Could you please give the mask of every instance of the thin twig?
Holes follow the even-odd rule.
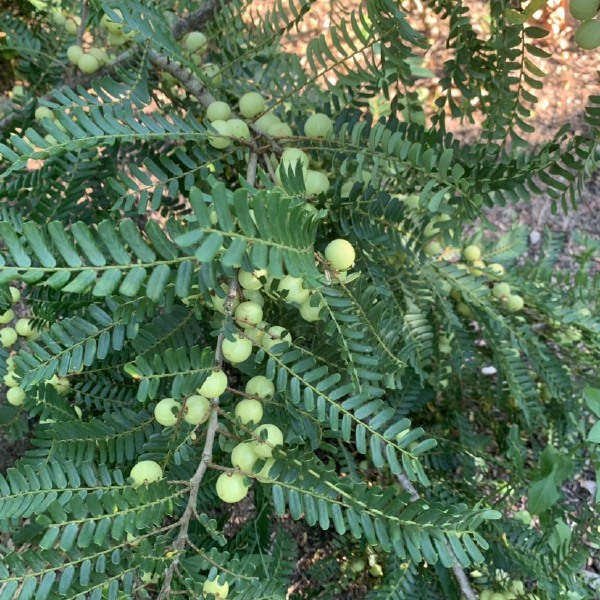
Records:
[[[87,21],[89,9],[88,2],[87,0],[82,0],[81,3],[80,15],[79,16],[81,20],[78,29],[76,37],[76,45],[81,46],[86,28]]]
[[[176,40],[180,39],[187,33],[201,29],[205,24],[211,20],[216,10],[221,9],[232,0],[225,0],[221,2],[218,0],[208,0],[198,9],[179,21],[173,28],[172,32]]]
[[[478,596],[472,587],[464,570],[458,561],[449,543],[446,541],[446,546],[454,561],[451,568],[462,592],[467,599],[468,600],[478,600]],[[406,475],[400,473],[396,476],[401,486],[410,496],[413,501],[419,500],[420,496],[415,487]]]

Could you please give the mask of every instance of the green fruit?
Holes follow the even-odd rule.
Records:
[[[507,309],[511,312],[517,312],[521,310],[524,306],[524,299],[520,296],[515,294],[509,296],[506,300],[506,305]]]
[[[290,127],[286,123],[278,122],[280,123],[275,123],[269,126],[268,131],[267,129],[267,134],[273,137],[292,137],[293,133]]]
[[[121,33],[124,26],[124,24],[113,20],[106,14],[101,18],[100,24],[110,33],[115,34]],[[122,12],[118,9],[113,9],[112,12],[116,14],[119,18],[123,18]]]
[[[255,121],[255,125],[262,133],[267,133],[269,128],[273,126],[281,124],[280,120],[277,116],[272,113],[266,113],[257,120]]]
[[[20,385],[20,377],[19,379],[15,378],[15,373],[11,371],[9,371],[3,378],[4,383],[10,388],[17,387]]]
[[[473,313],[470,307],[465,303],[461,301],[457,303],[456,308],[458,313],[466,317],[473,317]]]
[[[308,196],[315,196],[326,192],[330,188],[330,183],[326,175],[322,172],[308,169],[306,172],[304,178],[305,189]]]
[[[262,346],[262,342],[265,334],[265,330],[270,326],[263,320],[257,327],[250,327],[245,329],[244,333],[247,338],[254,344],[258,346]]]
[[[348,269],[354,265],[356,254],[353,247],[347,240],[341,239],[336,239],[329,243],[325,249],[325,258],[330,264],[332,268],[338,271],[343,271]]]
[[[8,403],[14,406],[19,406],[23,404],[26,395],[24,390],[20,386],[16,386],[9,389],[6,394],[6,398]]]
[[[178,419],[178,415],[181,408],[181,403],[172,398],[164,398],[158,402],[154,410],[154,415],[157,422],[166,427],[175,425]]]
[[[234,316],[239,326],[243,328],[254,327],[258,325],[263,319],[263,311],[260,305],[252,301],[244,301],[235,310]]]
[[[208,140],[209,144],[214,148],[219,149],[225,149],[230,145],[231,141],[230,137],[231,133],[228,121],[216,120],[210,124],[212,129],[216,131],[218,135],[209,135]]]
[[[79,68],[82,72],[87,74],[91,74],[97,71],[100,66],[98,61],[93,55],[89,54],[83,54],[80,58],[77,64]]]
[[[496,298],[504,298],[509,296],[511,292],[510,284],[506,283],[498,283],[493,286],[492,291],[492,295]]]
[[[11,327],[7,327],[0,330],[0,345],[6,348],[11,347],[16,341],[18,336],[16,331]]]
[[[207,38],[202,32],[194,31],[187,34],[184,38],[184,44],[186,49],[191,53],[204,50],[207,44]]]
[[[591,50],[600,46],[600,21],[596,20],[589,20],[580,24],[575,33],[575,42],[581,49]]]
[[[245,472],[251,473],[255,463],[258,459],[258,456],[254,450],[253,442],[243,442],[234,447],[231,454],[231,464]]]
[[[596,16],[600,6],[600,0],[571,0],[569,4],[569,10],[572,16],[577,20],[586,21],[592,19]]]
[[[267,272],[264,268],[260,270],[257,270],[252,273],[242,270],[239,271],[238,276],[238,281],[242,288],[254,291],[258,290],[262,288],[263,284],[260,280],[260,278],[266,278]]]
[[[109,62],[109,58],[107,52],[102,48],[90,48],[88,51],[89,54],[93,56],[97,59],[100,66],[102,66]]]
[[[0,324],[6,324],[12,321],[13,320],[15,315],[13,309],[9,309],[4,312],[4,313],[0,315]]]
[[[255,290],[249,290],[245,289],[243,293],[245,300],[252,302],[256,304],[260,307],[264,307],[265,301],[264,297],[259,291]]]
[[[212,298],[213,307],[217,312],[224,313],[224,309],[226,301],[227,301],[228,287],[226,284],[221,284],[221,290],[226,294],[222,297],[216,294]],[[231,308],[232,312],[238,306],[240,302],[238,296],[236,295],[232,303]]]
[[[496,593],[492,593],[490,597],[490,600],[505,600],[505,598],[504,594],[497,592]]]
[[[155,482],[161,479],[163,475],[161,466],[153,460],[144,460],[137,463],[132,469],[130,473],[130,477],[133,481],[134,488],[141,485]]]
[[[245,498],[248,493],[249,489],[244,482],[244,475],[237,473],[222,473],[218,478],[216,484],[216,492],[218,496],[223,502],[230,503],[235,503],[240,501]]]
[[[240,363],[248,359],[252,353],[252,343],[249,339],[243,338],[238,334],[234,334],[234,340],[224,339],[222,345],[222,352],[224,358],[233,364]]]
[[[204,396],[196,394],[189,397],[188,398],[185,404],[184,421],[193,425],[198,425],[207,421],[210,415],[211,407],[210,401]]]
[[[492,263],[487,266],[488,270],[490,270],[494,276],[498,277],[502,277],[505,273],[505,269],[503,265],[499,263]]]
[[[262,420],[263,414],[263,408],[260,401],[252,399],[243,399],[235,406],[235,415],[245,426],[251,423],[258,424]]]
[[[435,240],[431,240],[424,245],[423,250],[426,256],[433,256],[441,254],[443,250],[442,246],[439,242]]]
[[[245,386],[245,392],[251,396],[255,396],[262,400],[270,400],[274,395],[275,391],[275,387],[272,381],[266,377],[261,375],[257,375],[250,379]]]
[[[221,71],[219,66],[213,63],[205,63],[202,68],[202,72],[205,78],[212,84],[217,87],[222,84],[222,76]]]
[[[46,382],[51,384],[55,389],[59,395],[63,395],[67,394],[71,387],[69,379],[65,377],[58,377],[55,373],[51,379]]]
[[[49,118],[50,120],[54,120],[54,112],[50,108],[43,106],[38,106],[35,111],[35,118],[38,122],[45,118]]]
[[[109,45],[115,47],[119,47],[127,43],[127,38],[121,33],[123,32],[109,33],[108,38],[107,36],[107,41]]]
[[[21,293],[19,289],[15,287],[11,286],[9,286],[9,290],[11,295],[11,300],[13,304],[17,302],[21,299]]]
[[[219,120],[226,121],[230,118],[231,110],[227,103],[220,101],[215,101],[210,104],[207,108],[206,113],[206,117],[210,122]]]
[[[305,136],[312,138],[326,138],[330,136],[333,130],[333,121],[326,115],[322,113],[316,113],[309,117],[306,122],[304,128]]]
[[[263,466],[256,475],[260,481],[267,480],[271,480],[270,471],[275,461],[273,458],[268,458],[265,462]]]
[[[276,352],[273,351],[273,348],[286,342],[291,345],[292,339],[290,332],[283,333],[287,331],[284,327],[278,326],[271,326],[264,334],[261,344],[265,350],[275,355],[281,354],[284,351],[281,349]]]
[[[15,329],[18,335],[25,337],[30,337],[35,334],[35,330],[31,326],[31,320],[28,318],[20,318],[15,324]]]
[[[366,568],[366,564],[363,558],[356,558],[349,564],[350,570],[354,573],[362,573]]]
[[[372,576],[378,578],[383,576],[383,570],[381,566],[379,564],[375,563],[370,567],[369,571]]]
[[[213,371],[207,378],[198,390],[199,394],[207,398],[215,398],[221,395],[227,389],[228,382],[226,374],[223,371],[219,370],[217,371]]]
[[[55,25],[60,26],[64,26],[66,22],[66,18],[61,9],[56,8],[51,11],[52,20]]]
[[[75,17],[71,16],[65,21],[64,26],[66,32],[71,35],[76,35],[78,31],[79,24],[75,21]]]
[[[295,171],[298,161],[301,161],[303,172],[306,173],[309,165],[309,157],[305,152],[297,148],[286,148],[282,154],[280,164],[285,168],[286,172],[291,168]]]
[[[310,322],[314,322],[319,320],[319,316],[323,307],[325,306],[321,299],[316,306],[312,306],[311,299],[309,296],[301,305],[299,311],[301,316],[305,321]]]
[[[489,590],[485,589],[487,590],[482,590],[479,596],[479,600],[490,600],[491,597],[493,593],[491,590]]]
[[[239,111],[245,118],[250,119],[263,112],[266,108],[266,104],[264,99],[258,92],[248,92],[241,97],[239,101]]]
[[[481,251],[479,247],[475,245],[468,245],[463,251],[463,256],[468,262],[472,262],[480,259],[481,255]]]
[[[265,424],[254,430],[254,435],[261,439],[256,439],[252,442],[255,453],[261,458],[271,458],[274,447],[283,445],[283,434],[277,426],[270,424]],[[266,438],[263,438],[262,434],[266,433]]]
[[[226,122],[229,129],[230,135],[237,139],[250,140],[251,136],[249,128],[247,124],[241,119],[233,118]]]
[[[302,286],[304,281],[302,278],[294,277],[290,275],[287,275],[280,280],[277,288],[279,292],[284,298],[286,302],[301,304],[307,299],[310,293],[309,291]]]

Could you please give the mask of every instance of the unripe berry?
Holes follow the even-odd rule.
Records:
[[[234,315],[238,325],[243,328],[254,327],[262,321],[263,317],[263,311],[260,305],[252,301],[244,301],[235,310]]]
[[[13,309],[9,309],[4,312],[4,313],[0,314],[0,324],[6,324],[12,321],[13,320],[15,315]]]
[[[9,389],[6,394],[6,398],[8,403],[14,406],[21,406],[24,402],[25,397],[26,395],[24,390],[20,386],[16,386]]]
[[[248,92],[241,97],[239,101],[239,108],[240,112],[245,118],[250,119],[263,112],[266,108],[266,104],[264,99],[258,92]]]
[[[9,371],[3,378],[4,382],[7,386],[11,388],[14,387],[18,387],[20,384],[20,379],[15,378],[15,374],[13,371]]]
[[[319,315],[324,305],[321,300],[316,306],[313,306],[311,302],[311,298],[309,297],[301,304],[300,309],[300,314],[303,319],[308,322],[314,322],[319,320]]]
[[[7,327],[0,330],[0,345],[6,348],[11,347],[16,341],[18,336],[16,331],[11,327]]]
[[[106,14],[101,18],[101,24],[109,33],[114,34],[120,34],[122,31],[124,26],[123,23],[118,22],[114,21]],[[119,18],[123,18],[122,12],[118,9],[113,9],[113,11]]]
[[[217,371],[213,371],[207,378],[198,390],[199,394],[207,398],[214,398],[219,396],[226,390],[228,382],[226,374],[223,371],[219,370]]]
[[[226,122],[229,129],[230,135],[238,139],[248,140],[252,139],[248,125],[240,119],[234,118],[230,119]]]
[[[472,262],[480,259],[481,255],[481,251],[479,247],[475,245],[468,245],[463,251],[463,255],[466,261]]]
[[[293,303],[302,304],[308,297],[310,292],[303,287],[303,279],[289,275],[285,275],[280,281],[277,289],[288,303]]]
[[[304,179],[306,194],[309,196],[315,196],[324,193],[329,189],[330,185],[328,178],[323,172],[310,169],[306,171]]]
[[[184,420],[193,425],[198,425],[207,421],[210,415],[211,405],[209,400],[204,396],[196,394],[189,397],[186,402],[185,409]]]
[[[506,300],[506,305],[507,309],[511,312],[517,312],[521,310],[524,306],[524,299],[519,295],[514,294],[509,296]]]
[[[599,9],[600,4],[600,0],[571,0],[569,4],[569,10],[572,16],[577,20],[586,21],[594,18]]]
[[[80,58],[77,64],[79,68],[82,72],[87,74],[91,74],[97,71],[100,66],[98,61],[93,55],[89,54],[83,54]]]
[[[241,363],[249,358],[252,352],[252,342],[246,338],[242,338],[239,334],[234,334],[234,340],[224,339],[222,345],[222,352],[224,358],[233,364]]]
[[[510,285],[504,282],[502,283],[498,283],[493,286],[492,291],[492,295],[496,298],[503,298],[509,296],[511,291]]]
[[[308,169],[309,163],[309,158],[307,154],[300,149],[296,148],[286,148],[282,154],[281,159],[281,165],[288,171],[291,166],[295,172],[296,166],[298,161],[301,161],[304,173],[306,173]]]
[[[43,106],[38,106],[35,111],[35,118],[38,122],[45,118],[54,119],[54,112],[50,108]]]
[[[207,80],[213,85],[219,87],[222,83],[222,77],[219,66],[213,63],[205,63],[202,69],[202,73]]]
[[[492,263],[488,265],[488,269],[492,272],[494,276],[498,277],[502,277],[505,273],[505,269],[503,265],[499,263]]]
[[[184,39],[184,43],[186,48],[189,52],[193,52],[204,51],[207,44],[207,38],[202,32],[194,31],[187,34]]]
[[[244,481],[244,476],[239,473],[227,473],[223,472],[218,478],[216,484],[216,492],[218,496],[223,502],[230,503],[236,503],[245,498],[249,490]]]
[[[164,398],[158,402],[154,410],[154,415],[157,422],[166,427],[175,425],[177,423],[179,411],[181,407],[181,404],[173,398]]]
[[[264,335],[261,344],[265,350],[273,354],[279,354],[284,350],[273,351],[273,347],[280,345],[284,342],[291,344],[292,340],[291,334],[288,332],[284,334],[286,330],[284,327],[278,326],[271,326]]]
[[[600,46],[600,21],[596,20],[588,20],[580,24],[575,33],[574,39],[576,44],[582,49],[591,50]]]
[[[152,483],[161,479],[163,474],[160,465],[154,461],[150,460],[144,460],[137,463],[132,469],[130,473],[130,477],[133,481],[134,488],[144,484]]]
[[[332,268],[338,271],[343,271],[349,269],[354,264],[356,256],[354,248],[347,240],[341,239],[336,239],[329,243],[325,249],[325,258],[330,264]]]
[[[269,112],[265,114],[255,121],[255,125],[262,133],[267,133],[269,128],[273,126],[277,125],[281,123],[280,119],[274,114]]]
[[[15,325],[15,329],[18,335],[25,337],[30,337],[34,335],[35,331],[31,326],[31,319],[27,318],[22,318],[17,321]]]
[[[232,466],[237,467],[243,471],[251,474],[254,465],[258,459],[258,455],[254,452],[253,443],[251,442],[244,442],[239,444],[232,450],[231,457],[231,462]]]
[[[265,424],[257,428],[254,432],[255,436],[262,439],[256,439],[253,442],[253,449],[258,456],[262,458],[271,458],[275,447],[283,445],[283,433],[278,427],[272,424]],[[266,434],[266,439],[263,439],[261,434]]]
[[[293,134],[292,130],[288,124],[280,122],[278,123],[274,123],[268,127],[267,134],[273,137],[291,137]]]
[[[225,121],[230,118],[231,110],[228,104],[224,102],[219,101],[215,101],[210,104],[207,109],[206,113],[206,117],[209,121],[213,121],[220,120]]]
[[[260,269],[262,270],[257,270],[252,273],[242,270],[239,271],[238,276],[238,281],[242,288],[250,290],[258,290],[262,288],[263,284],[259,278],[265,278],[268,272],[264,269]]]
[[[220,120],[216,120],[211,123],[211,128],[216,131],[218,135],[209,135],[208,141],[211,146],[217,149],[225,149],[230,145],[231,141],[230,137],[231,133],[230,128],[227,121]]]
[[[330,136],[333,130],[333,122],[328,116],[322,113],[316,113],[309,117],[305,123],[304,130],[306,136],[312,138],[326,138]]]
[[[235,415],[245,426],[251,423],[258,424],[262,420],[263,414],[263,408],[260,401],[252,399],[243,399],[235,406]]]
[[[262,400],[268,400],[272,398],[275,392],[275,387],[272,381],[263,375],[257,375],[250,379],[245,386],[246,393],[252,396],[256,396]]]
[[[71,35],[76,35],[77,33],[80,21],[78,17],[71,16],[65,21],[64,25],[65,31]],[[76,19],[79,20],[78,23]]]
[[[14,304],[20,300],[21,298],[21,293],[19,289],[15,287],[11,286],[10,285],[9,289],[11,296],[12,303]]]

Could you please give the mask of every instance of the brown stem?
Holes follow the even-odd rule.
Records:
[[[218,0],[207,0],[202,6],[195,11],[191,13],[186,17],[177,22],[172,31],[174,37],[178,40],[191,31],[195,31],[200,29],[208,23],[212,19],[215,12],[230,2],[232,0],[224,0],[222,3]]]

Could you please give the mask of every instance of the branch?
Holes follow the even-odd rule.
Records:
[[[189,32],[198,30],[203,27],[206,23],[210,21],[217,9],[221,9],[232,0],[207,0],[204,5],[186,17],[182,19],[173,27],[172,32],[176,40],[180,39]]]
[[[76,45],[82,46],[83,36],[85,32],[89,9],[88,2],[87,0],[81,0],[81,7],[79,16],[81,20],[77,33],[76,38]]]
[[[452,549],[448,542],[446,542],[446,546],[449,552],[454,559],[452,570],[460,588],[467,600],[478,600],[478,596],[471,586],[467,576],[464,570],[456,558]],[[419,500],[420,496],[416,489],[407,476],[402,473],[400,473],[396,476],[401,486],[410,496],[413,501]]]

